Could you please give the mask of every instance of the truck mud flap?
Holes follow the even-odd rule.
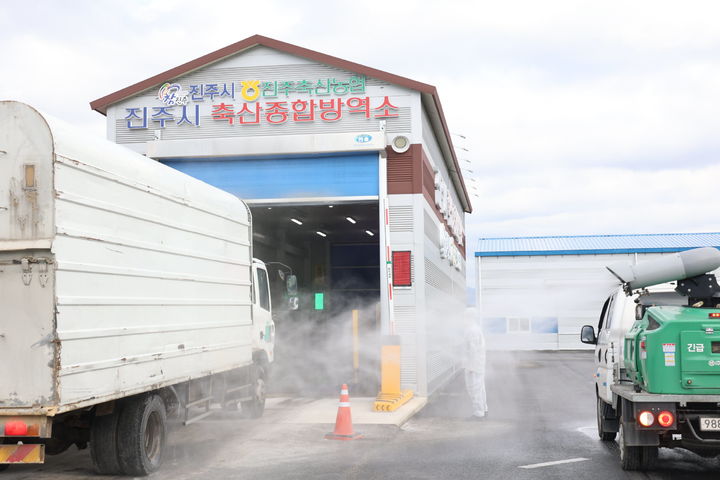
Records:
[[[623,421],[625,439],[624,437],[625,445],[632,446],[659,446],[659,432],[656,430],[642,430],[637,427],[634,421],[628,422]]]
[[[45,457],[45,445],[39,444],[17,444],[13,445],[0,445],[0,464],[40,464],[44,463]]]

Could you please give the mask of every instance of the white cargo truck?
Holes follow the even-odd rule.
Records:
[[[113,143],[91,137],[38,113],[34,108],[18,102],[0,101],[0,365],[0,470],[14,463],[42,463],[46,454],[58,454],[74,444],[81,448],[89,445],[94,467],[101,474],[146,475],[158,469],[162,460],[168,414],[179,414],[187,424],[209,414],[211,403],[234,409],[240,403],[252,418],[263,414],[268,367],[273,360],[274,328],[266,267],[252,257],[251,214],[243,200]]]

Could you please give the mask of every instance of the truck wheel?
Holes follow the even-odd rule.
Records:
[[[164,403],[158,395],[144,395],[128,399],[120,415],[118,429],[118,456],[121,469],[124,474],[135,476],[144,476],[154,472],[160,468],[165,447],[167,431],[166,423],[167,415]]]
[[[119,413],[117,403],[114,410],[111,414],[101,416],[97,416],[93,418],[90,430],[90,452],[92,461],[96,471],[100,474],[105,475],[117,475],[121,473],[118,457],[117,434]]]
[[[265,374],[264,370],[261,367],[253,366],[251,372],[252,385],[251,400],[241,402],[242,409],[249,417],[254,419],[259,418],[263,415],[265,406],[266,397]]]
[[[597,420],[597,427],[599,438],[604,441],[613,441],[616,437],[616,432],[607,431],[605,423],[605,417],[607,416],[608,410],[611,407],[598,396],[597,399],[597,414],[596,412]]]
[[[626,445],[625,441],[624,426],[621,421],[619,432],[618,447],[619,445],[621,466],[623,470],[628,470],[633,471],[642,469],[643,465],[643,447],[631,446]]]

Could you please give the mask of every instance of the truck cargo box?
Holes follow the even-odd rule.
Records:
[[[249,210],[240,199],[118,145],[84,135],[19,102],[0,102],[0,366],[0,414],[55,414],[251,364],[251,220]]]

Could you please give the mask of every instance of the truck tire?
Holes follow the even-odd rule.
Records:
[[[263,415],[265,406],[266,397],[265,374],[264,369],[254,364],[251,368],[251,375],[252,385],[251,394],[252,398],[249,400],[241,402],[242,409],[249,418],[257,419]]]
[[[161,466],[166,443],[167,429],[167,417],[165,404],[159,395],[149,394],[128,399],[120,414],[118,429],[118,454],[121,471],[126,475],[144,476],[157,471]]]
[[[606,427],[605,421],[608,411],[611,407],[598,396],[597,399],[597,414],[596,412],[597,420],[597,427],[599,438],[603,441],[610,441],[615,440],[616,436],[616,432],[608,431]]]
[[[90,452],[93,465],[98,473],[104,475],[117,475],[121,473],[118,455],[117,437],[118,421],[119,417],[118,404],[110,415],[97,416],[93,418],[90,430]]]
[[[623,470],[634,471],[643,471],[649,469],[655,462],[658,457],[658,446],[629,446],[625,444],[624,426],[621,421],[618,443],[620,454],[621,466]]]
[[[620,453],[620,460],[622,469],[632,471],[638,470],[641,468],[642,460],[642,451],[641,447],[633,446],[629,446],[625,444],[625,436],[624,432],[625,428],[621,421],[619,432],[618,445]]]

